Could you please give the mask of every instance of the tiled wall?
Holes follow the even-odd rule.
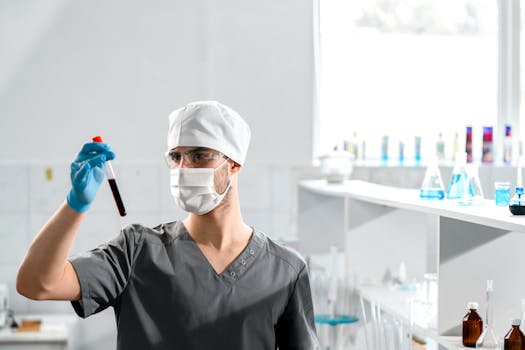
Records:
[[[5,163],[0,163],[0,266],[0,283],[8,283],[11,306],[17,314],[38,313],[73,313],[69,302],[55,301],[31,301],[17,294],[15,288],[16,273],[30,242],[65,198],[70,187],[68,163]],[[81,227],[70,253],[75,254],[93,248],[117,235],[122,225],[141,223],[151,226],[185,217],[185,213],[175,206],[169,191],[169,173],[164,164],[150,163],[134,163],[122,164],[114,163],[116,177],[128,214],[123,220],[118,216],[109,187],[103,184],[87,217]],[[294,241],[296,236],[294,221],[295,205],[295,184],[298,178],[315,175],[315,171],[306,171],[288,166],[247,164],[239,175],[239,195],[245,222],[261,230],[271,237],[279,240]],[[81,334],[98,334],[98,339],[86,335],[80,342],[82,349],[114,348],[115,332],[112,310],[108,310],[79,323]]]

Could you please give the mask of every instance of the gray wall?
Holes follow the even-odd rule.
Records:
[[[3,31],[0,52],[8,63],[2,69],[0,85],[0,125],[3,135],[0,159],[46,160],[51,159],[69,160],[80,144],[94,134],[102,134],[114,145],[120,160],[154,160],[159,158],[164,150],[168,115],[171,110],[195,99],[218,99],[238,110],[253,128],[253,140],[250,152],[250,162],[301,164],[310,162],[312,145],[313,53],[312,5],[310,1],[293,0],[287,1],[204,1],[49,1],[54,11],[29,11],[33,6],[43,7],[36,0],[24,1],[11,0],[0,3],[0,21]]]
[[[253,134],[247,163],[240,176],[240,194],[245,220],[275,238],[293,240],[296,236],[294,224],[295,180],[308,174],[303,171],[311,165],[313,112],[313,3],[301,0],[237,1],[194,0],[190,1],[125,1],[10,0],[0,2],[0,126],[2,132],[0,155],[0,282],[8,282],[12,306],[18,314],[27,313],[73,312],[67,302],[33,302],[17,295],[14,288],[16,270],[31,240],[59,204],[64,200],[69,188],[68,166],[81,145],[93,135],[102,134],[118,155],[114,163],[129,215],[122,223],[117,216],[108,189],[102,188],[73,248],[74,253],[92,248],[117,234],[122,224],[140,222],[151,225],[179,218],[183,215],[173,204],[168,191],[168,173],[161,158],[165,148],[168,114],[174,109],[196,99],[217,99],[237,110],[251,125]],[[111,309],[80,323],[80,342],[83,349],[114,348],[114,324]]]

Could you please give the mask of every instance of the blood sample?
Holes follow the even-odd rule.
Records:
[[[118,189],[114,172],[110,161],[106,161],[105,166],[107,179],[115,201],[120,216],[126,216],[126,211]],[[102,136],[96,136],[92,138],[92,141],[97,142],[103,142]]]

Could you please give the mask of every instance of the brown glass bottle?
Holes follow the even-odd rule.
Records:
[[[469,302],[468,307],[469,311],[468,312],[463,319],[463,323],[462,327],[463,331],[462,342],[465,347],[476,347],[476,342],[483,330],[483,322],[481,318],[477,312],[478,303],[474,302]]]
[[[520,324],[520,319],[516,319],[512,321],[512,327],[510,331],[505,335],[504,342],[504,350],[525,350],[525,337],[519,328]]]

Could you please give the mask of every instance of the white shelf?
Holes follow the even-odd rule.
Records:
[[[358,180],[352,180],[346,181],[342,184],[329,184],[324,180],[305,180],[300,182],[299,186],[319,194],[347,198],[351,198],[389,207],[410,210],[423,213],[432,214],[510,231],[525,232],[525,216],[513,216],[507,207],[498,207],[493,200],[486,200],[482,206],[462,206],[456,205],[447,200],[438,201],[420,200],[419,195],[419,190],[398,188],[380,185]]]
[[[329,184],[324,180],[309,180],[299,182],[298,232],[301,250],[306,255],[327,252],[331,244],[345,250],[347,271],[358,278],[358,285],[376,285],[389,276],[396,276],[401,262],[405,263],[409,277],[421,281],[425,272],[438,273],[437,331],[415,327],[415,335],[428,338],[448,349],[463,349],[458,336],[461,332],[461,321],[469,301],[477,301],[480,305],[480,312],[484,313],[486,279],[494,280],[494,326],[498,336],[503,337],[510,327],[509,319],[520,313],[520,300],[525,297],[525,281],[522,277],[523,251],[525,244],[525,216],[513,216],[506,207],[497,207],[493,200],[486,200],[482,206],[459,206],[447,201],[427,201],[419,199],[419,190],[390,187],[354,180],[335,185]],[[408,308],[400,292],[363,286],[360,291],[366,299],[381,304],[381,308],[387,312],[408,319]]]

